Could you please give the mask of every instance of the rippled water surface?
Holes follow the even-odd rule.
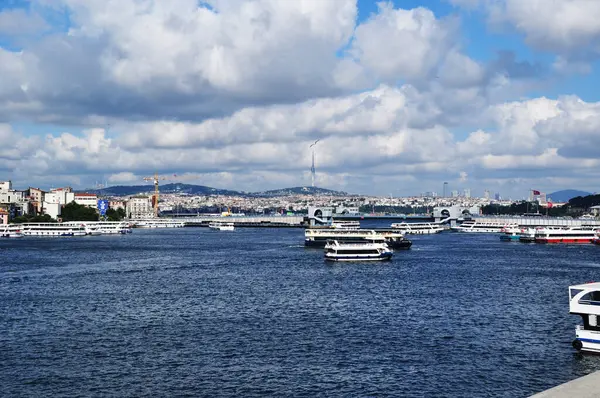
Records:
[[[600,369],[600,357],[577,355],[570,346],[579,318],[568,313],[568,285],[600,279],[600,246],[549,246],[502,242],[494,235],[446,234],[413,237],[413,249],[397,253],[390,263],[354,263],[330,265],[324,263],[321,250],[304,249],[301,229],[237,229],[234,233],[188,228],[168,230],[135,230],[132,235],[57,239],[30,238],[0,240],[0,396],[256,396],[260,395],[295,396],[525,396]]]

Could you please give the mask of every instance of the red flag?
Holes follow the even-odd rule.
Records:
[[[547,205],[548,208],[552,208],[553,206],[552,202],[548,202]]]
[[[540,191],[536,190],[532,190],[534,196],[535,195],[540,195],[541,193]]]

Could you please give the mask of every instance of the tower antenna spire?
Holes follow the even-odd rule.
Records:
[[[314,189],[315,185],[315,177],[316,173],[315,164],[315,149],[312,149],[312,157],[311,174],[311,178],[312,186]],[[312,148],[321,140],[319,139],[312,144],[311,144],[309,148]]]

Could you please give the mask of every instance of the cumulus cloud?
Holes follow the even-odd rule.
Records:
[[[31,136],[8,124],[1,125],[0,168],[17,180],[45,181],[49,178],[75,184],[107,179],[110,183],[142,183],[141,177],[155,172],[194,176],[194,182],[217,187],[252,190],[310,183],[310,144],[317,139],[317,184],[333,188],[389,194],[389,185],[400,184],[404,194],[436,189],[440,181],[453,180],[465,185],[518,180],[525,186],[544,169],[553,171],[558,179],[566,169],[584,172],[596,165],[591,147],[597,147],[598,106],[575,97],[519,99],[546,70],[538,64],[520,61],[512,52],[501,51],[489,62],[474,60],[461,47],[460,21],[453,17],[440,18],[427,8],[404,9],[382,2],[371,16],[358,22],[356,0],[243,1],[149,0],[35,0],[36,7],[68,13],[71,24],[67,32],[56,28],[35,40],[22,41],[19,50],[0,49],[0,122],[26,121],[41,126],[63,125],[60,133]],[[593,50],[564,38],[554,47],[564,70],[588,65],[581,55]],[[485,8],[499,21],[517,23],[516,3],[506,0]],[[529,20],[520,28],[535,47],[544,48],[542,27]],[[0,29],[11,13],[36,19],[36,13],[8,10],[0,11]],[[581,34],[593,43],[594,29],[580,28]],[[475,1],[453,0],[458,5],[478,6]],[[559,27],[563,35],[572,35],[568,28]],[[562,10],[570,16],[572,2]]]
[[[526,43],[537,49],[557,54],[557,59],[554,65],[557,71],[565,73],[584,73],[589,72],[590,68],[589,64],[600,57],[600,28],[596,16],[600,14],[600,2],[587,0],[563,0],[557,1],[537,0],[448,0],[453,4],[470,10],[480,8],[486,12],[490,23],[494,26],[507,25],[524,35]]]

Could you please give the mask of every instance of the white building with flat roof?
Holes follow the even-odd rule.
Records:
[[[97,200],[98,202],[98,198],[96,194],[82,193],[75,193],[74,195],[74,199],[75,203],[92,208],[96,209],[98,205]]]
[[[0,184],[0,192],[4,192],[12,190],[12,183],[9,179],[9,181],[1,181]]]
[[[126,204],[126,217],[130,219],[138,219],[149,218],[154,217],[154,210],[152,206],[152,202],[150,197],[142,196],[136,196],[129,199]]]

